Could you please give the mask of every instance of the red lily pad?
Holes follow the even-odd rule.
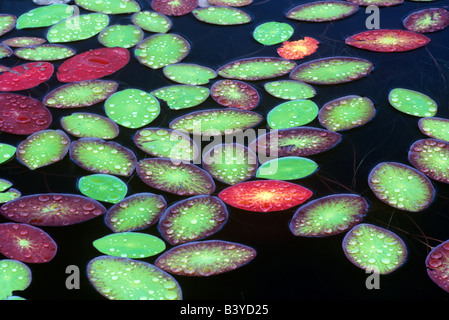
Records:
[[[12,68],[5,72],[0,75],[0,91],[19,91],[29,89],[35,87],[51,78],[54,71],[54,67],[52,63],[46,62],[31,62]]]
[[[13,223],[4,223],[0,225],[0,252],[8,258],[26,263],[46,263],[53,259],[57,251],[57,244],[49,235],[41,229],[27,224]]]
[[[5,217],[10,220],[21,223],[26,223],[37,226],[65,226],[83,222],[104,214],[107,210],[102,204],[95,200],[84,196],[73,194],[47,193],[49,194],[35,194],[21,197],[6,203],[0,207],[0,213]]]
[[[159,13],[164,14],[170,16],[180,16],[185,15],[193,11],[198,5],[198,0],[152,0],[151,5],[152,9]]]
[[[52,116],[49,110],[44,106],[42,102],[27,96],[11,93],[0,93],[0,131],[13,134],[22,135],[29,135],[48,128],[52,121]]]
[[[57,74],[58,80],[62,82],[72,82],[98,79],[112,74],[123,68],[129,62],[130,58],[129,51],[125,48],[115,47],[113,48],[101,48],[88,51],[77,55],[65,61],[59,68]]]
[[[403,25],[407,30],[422,33],[426,33],[435,32],[441,30],[445,28],[449,25],[449,11],[443,8],[430,8],[414,12],[407,16],[403,21]]]
[[[299,185],[290,182],[275,180],[256,180],[252,181],[242,182],[229,187],[220,192],[218,197],[226,203],[232,206],[246,211],[261,212],[283,211],[303,203],[312,196],[312,191]]]
[[[433,248],[428,255],[425,262],[427,268],[427,272],[431,280],[441,288],[449,293],[449,240],[446,241]]]
[[[229,79],[225,80],[220,80],[214,83],[214,84],[211,88],[211,95],[214,100],[218,103],[224,106],[229,107],[245,110],[251,110],[255,108],[259,104],[260,98],[258,91],[252,86],[242,81],[236,80],[232,80]]]
[[[345,39],[345,43],[352,46],[362,49],[379,52],[401,52],[413,50],[426,45],[430,42],[431,39],[421,34],[410,31],[397,29],[399,30],[382,29],[378,30],[374,29],[374,30],[365,31],[351,36]]]

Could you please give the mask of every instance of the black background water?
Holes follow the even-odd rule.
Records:
[[[437,193],[431,208],[419,213],[405,213],[384,205],[373,195],[367,184],[367,175],[378,162],[397,161],[408,165],[407,152],[412,142],[426,137],[417,129],[418,118],[403,114],[390,107],[387,97],[390,90],[399,86],[419,91],[431,96],[439,105],[437,116],[449,118],[448,101],[449,64],[448,29],[427,35],[432,39],[426,47],[403,53],[376,53],[353,48],[343,44],[347,36],[366,30],[365,21],[368,16],[362,6],[354,16],[339,21],[324,23],[304,23],[286,19],[285,15],[288,10],[307,1],[267,0],[255,0],[253,4],[243,8],[254,19],[250,24],[238,26],[215,26],[198,21],[190,14],[180,17],[172,17],[173,27],[169,32],[180,34],[191,43],[191,51],[183,62],[196,63],[216,69],[224,64],[240,58],[262,56],[277,56],[276,46],[263,46],[252,38],[253,28],[264,22],[275,21],[288,23],[296,29],[291,41],[309,36],[321,42],[318,51],[300,62],[331,56],[342,55],[365,58],[373,62],[376,67],[370,76],[350,83],[333,86],[314,86],[318,94],[313,100],[320,106],[329,101],[350,94],[365,96],[373,100],[377,111],[375,118],[364,126],[344,132],[342,141],[335,148],[311,158],[319,164],[319,170],[315,175],[297,182],[314,191],[314,198],[351,191],[364,196],[370,204],[370,211],[364,221],[395,231],[405,241],[408,249],[408,259],[400,269],[380,278],[380,289],[368,290],[365,285],[367,275],[345,258],[341,245],[344,234],[316,239],[294,237],[287,227],[295,209],[268,214],[244,212],[230,207],[230,219],[221,231],[210,238],[237,242],[254,247],[259,254],[251,263],[235,271],[206,278],[176,276],[186,300],[356,300],[448,300],[449,294],[438,287],[428,278],[424,261],[429,251],[421,234],[440,240],[449,240],[449,186],[434,182]],[[86,264],[93,258],[102,254],[92,246],[92,241],[111,233],[101,217],[80,224],[64,227],[43,228],[58,243],[58,253],[50,263],[30,265],[34,279],[29,288],[16,294],[30,300],[105,300],[89,283],[85,271]],[[75,181],[87,173],[66,158],[59,163],[31,172],[14,160],[0,167],[0,177],[10,180],[24,195],[49,192],[78,193]],[[120,82],[119,89],[134,88],[150,91],[172,83],[164,77],[161,70],[152,70],[140,65],[133,56],[128,66],[108,78]],[[449,0],[431,2],[406,2],[398,6],[380,9],[380,27],[384,29],[403,29],[402,20],[410,13],[419,9],[448,6]],[[210,98],[198,107],[181,111],[172,111],[161,101],[162,113],[150,126],[167,127],[170,121],[181,114],[192,111],[220,107]],[[17,16],[37,6],[30,0],[1,0],[0,13],[11,13]],[[282,101],[266,94],[262,85],[267,81],[252,82],[261,95],[260,105],[254,110],[264,115]],[[123,179],[129,186],[129,194],[147,191],[163,194],[169,204],[181,199],[146,187],[137,176]],[[67,265],[77,265],[81,271],[81,284],[79,290],[68,290],[65,285]],[[55,76],[44,84],[21,93],[40,99],[51,90],[60,85]],[[141,160],[146,156],[131,143],[135,130],[121,128],[120,136],[116,140],[133,150]],[[69,44],[79,52],[102,47],[95,38]],[[11,31],[1,38],[29,35],[44,37],[47,28]],[[59,118],[76,111],[52,110],[54,121],[50,128],[60,128]],[[17,145],[23,138],[0,133],[0,142]],[[130,15],[111,16],[111,24],[130,24]],[[14,66],[24,62],[14,56],[0,61],[3,65]],[[80,111],[104,114],[103,104],[99,104]],[[143,10],[151,10],[149,0],[139,0]],[[155,226],[142,231],[159,236]],[[216,194],[226,186],[217,183]],[[434,246],[440,242],[430,240],[429,245]],[[319,122],[315,121],[309,125],[320,127]],[[142,260],[152,263],[155,257]],[[258,128],[266,128],[265,121]],[[3,217],[0,222],[8,222]]]

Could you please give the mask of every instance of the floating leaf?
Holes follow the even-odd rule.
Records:
[[[12,184],[10,181],[4,179],[0,179],[0,203],[5,203],[11,201],[20,197],[21,195],[20,191],[17,190],[13,188],[11,188]],[[2,144],[0,144],[0,150],[1,148],[2,150]],[[1,153],[1,149],[0,151],[0,155]]]
[[[177,202],[168,208],[159,220],[158,229],[164,239],[172,245],[176,245],[206,238],[218,232],[224,225],[227,221],[228,217],[228,211],[224,203],[218,198],[214,196],[201,195],[182,200]]]
[[[127,185],[120,179],[118,177],[106,174],[91,174],[93,175],[85,176],[81,177],[78,182],[78,188],[82,194],[92,199],[104,202],[113,203],[117,203],[124,199],[128,191]]]
[[[371,120],[374,116],[376,111],[373,103],[369,98],[352,95],[342,97],[331,101],[325,104],[319,111],[318,118],[321,125],[331,131],[339,131],[348,130],[365,124]]]
[[[418,33],[400,29],[396,30],[383,29],[381,30],[377,29],[362,32],[346,38],[345,43],[352,46],[370,51],[385,52],[401,52],[413,50],[423,46],[430,42],[430,38],[427,37]]]
[[[0,91],[19,91],[29,89],[35,87],[51,78],[54,71],[54,67],[51,63],[47,62],[32,62],[24,64],[12,68],[7,71],[0,74]]]
[[[35,8],[28,11],[19,16],[16,23],[16,28],[18,29],[35,28],[48,27],[53,25],[65,19],[70,17],[74,12],[74,7],[66,4],[52,4],[47,6]]]
[[[289,100],[309,99],[314,97],[316,94],[316,90],[310,85],[306,83],[300,81],[288,80],[281,80],[279,81],[274,81],[265,83],[264,86],[265,90],[274,97]]]
[[[261,122],[263,118],[260,114],[250,111],[231,108],[232,109],[216,109],[193,112],[189,114],[181,116],[173,120],[169,125],[170,129],[183,130],[192,134],[211,135],[231,134],[237,131],[244,130],[255,126]]]
[[[15,16],[11,14],[0,14],[0,36],[1,36],[7,33],[15,28],[17,19],[16,16]]]
[[[57,76],[58,80],[62,82],[73,82],[98,79],[112,74],[126,66],[130,59],[130,55],[128,49],[116,47],[114,48],[102,48],[90,50],[75,56],[62,63],[58,69]]]
[[[292,60],[301,59],[314,53],[318,48],[319,43],[316,39],[309,37],[304,37],[304,39],[288,42],[290,41],[285,41],[280,48],[277,49],[277,53],[283,58]]]
[[[16,149],[17,148],[13,146],[8,144],[2,143],[0,143],[0,164],[7,162],[15,156]]]
[[[11,259],[2,259],[0,262],[0,300],[7,300],[12,298],[13,291],[21,291],[27,289],[31,283],[32,279],[32,275],[31,270],[25,263],[15,260]]]
[[[417,170],[413,168],[400,163],[390,162],[383,162],[375,166],[370,173],[368,178],[369,186],[379,200],[395,208],[406,211],[413,212],[418,212],[427,208],[434,199],[435,191],[433,186],[428,178]]]
[[[47,41],[43,38],[38,37],[18,36],[20,37],[15,37],[7,39],[3,41],[3,44],[7,45],[11,47],[18,48],[40,45],[46,42]]]
[[[368,212],[368,204],[364,198],[358,195],[352,194],[333,194],[335,195],[326,196],[312,201],[302,206],[296,211],[291,220],[289,226],[290,230],[295,236],[312,237],[320,237],[329,236],[342,233],[350,229],[362,221],[364,217]]]
[[[255,28],[253,32],[253,36],[255,40],[264,45],[272,45],[281,43],[289,39],[293,35],[294,31],[293,27],[288,24],[279,22],[272,21],[263,23]]]
[[[116,91],[118,87],[118,83],[114,81],[104,80],[85,80],[87,81],[82,81],[70,83],[60,86],[53,90],[44,97],[43,102],[46,106],[56,108],[79,108],[94,105],[105,100]]]
[[[443,8],[429,8],[414,12],[408,15],[403,21],[403,25],[407,30],[422,33],[426,33],[435,32],[441,30],[445,28],[449,25],[449,11]]]
[[[172,23],[170,19],[161,13],[149,11],[141,11],[133,14],[132,19],[133,24],[139,27],[145,31],[157,33],[165,33],[169,31],[172,27]]]
[[[304,202],[312,196],[312,191],[297,184],[284,181],[274,180],[255,180],[242,182],[229,187],[220,192],[218,196],[226,203],[241,210],[257,212],[263,212],[282,211],[287,210]]]
[[[95,248],[102,253],[112,256],[126,258],[135,258],[133,259],[145,258],[156,255],[165,250],[165,243],[160,239],[152,235],[143,233],[133,232],[122,232],[107,235],[94,241],[92,243]]]
[[[307,124],[311,122],[317,117],[319,110],[318,106],[314,102],[310,100],[292,100],[278,105],[269,111],[267,115],[267,122],[270,127],[274,129],[282,129],[301,126]]]
[[[287,12],[286,16],[291,19],[300,21],[315,22],[324,22],[338,20],[348,17],[355,13],[358,9],[358,5],[349,2],[343,1],[314,1],[314,2],[303,4],[296,6]]]
[[[81,138],[97,138],[107,140],[113,139],[117,137],[119,133],[119,129],[117,124],[108,118],[96,114],[86,113],[74,113],[70,115],[62,117],[60,121],[62,128],[67,132],[76,137]]]
[[[229,185],[233,185],[246,180],[254,176],[257,169],[257,157],[255,153],[243,145],[239,144],[232,144],[222,144],[214,146],[203,155],[203,168],[211,174],[211,176],[219,181]]]
[[[184,162],[178,160],[163,158],[153,158],[138,161],[137,173],[141,180],[148,185],[156,189],[183,196],[190,196],[207,194],[211,194],[215,189],[215,184],[211,176],[204,170],[190,163]]]
[[[166,77],[175,82],[188,85],[203,85],[208,83],[210,79],[216,78],[217,74],[213,69],[196,64],[180,63],[169,65],[163,68],[163,72]]]
[[[75,55],[76,51],[73,49],[62,45],[52,44],[42,44],[35,46],[30,46],[19,48],[14,51],[14,55],[20,58],[25,60],[40,61],[54,61],[69,58]]]
[[[52,43],[64,43],[85,40],[93,37],[103,30],[110,22],[108,15],[100,13],[91,13],[89,14],[74,15],[52,26],[47,33],[47,40]]]
[[[449,293],[449,278],[448,276],[449,272],[449,268],[448,264],[449,260],[449,242],[448,240],[434,247],[429,253],[426,258],[425,262],[427,269],[427,273],[431,280],[441,288]]]
[[[45,232],[39,228],[28,224],[14,223],[2,223],[0,226],[0,252],[10,259],[17,260],[26,263],[46,263],[52,260],[56,254],[57,250],[57,243]]]
[[[212,7],[201,8],[197,8],[192,11],[194,17],[203,22],[216,25],[239,25],[248,23],[252,21],[250,15],[243,10],[231,7],[221,6],[210,6]]]
[[[50,125],[52,121],[52,116],[49,110],[38,100],[27,96],[11,93],[0,93],[0,131],[18,135],[29,135],[39,131],[47,129]]]
[[[170,16],[180,16],[185,15],[191,12],[196,8],[198,4],[198,0],[152,0],[151,5],[152,9],[162,14]]]
[[[163,87],[150,92],[155,96],[160,99],[166,102],[170,109],[177,110],[194,107],[200,104],[206,100],[209,96],[210,92],[208,88],[200,86],[188,85],[172,85]]]
[[[449,142],[433,139],[421,139],[412,144],[409,150],[408,159],[413,166],[432,179],[444,183],[449,183]]]
[[[258,153],[259,161],[264,162],[263,160],[270,158],[290,156],[295,156],[304,157],[324,152],[332,148],[341,141],[341,135],[337,133],[319,128],[309,127],[299,127],[297,128],[281,129],[270,132],[258,137],[257,140],[250,144],[250,148],[254,151]]]
[[[346,256],[354,265],[368,272],[375,272],[379,274],[388,274],[396,270],[405,263],[407,256],[407,249],[404,242],[399,236],[392,232],[383,228],[369,224],[358,224],[345,235],[343,242],[343,249]]]
[[[108,299],[113,300],[182,300],[182,291],[177,281],[171,276],[164,271],[148,263],[127,258],[114,257],[108,256],[101,256],[90,260],[87,266],[87,275],[90,282],[99,293]]]
[[[361,58],[345,57],[331,57],[329,58],[324,58],[315,60],[298,65],[290,74],[290,78],[293,80],[297,80],[312,84],[319,84],[328,85],[344,83],[357,80],[368,75],[372,70],[374,66],[370,61]]]
[[[185,161],[192,161],[197,159],[199,151],[197,145],[188,135],[176,130],[161,128],[144,128],[136,133],[133,140],[137,147],[146,153],[152,156]]]
[[[51,193],[41,194],[26,195],[2,205],[0,209],[0,213],[8,219],[21,223],[26,223],[37,226],[65,226],[80,223],[92,219],[105,213],[107,209],[98,202],[83,196],[75,194]]]
[[[188,41],[178,34],[167,34],[164,33],[160,34],[156,34],[146,38],[135,47],[134,53],[139,62],[145,66],[154,69],[162,68],[171,64],[177,63],[184,59],[188,54],[190,50],[190,45]]]
[[[256,252],[254,248],[237,243],[218,240],[210,240],[206,241],[193,242],[180,245],[173,248],[159,256],[155,262],[156,266],[172,274],[188,276],[208,276],[220,274],[234,270],[243,266],[255,258]]]
[[[105,216],[105,223],[113,232],[123,232],[137,230],[146,228],[156,223],[164,212],[166,208],[167,204],[163,196],[150,193],[137,193],[123,199],[111,207],[107,212]]]
[[[296,63],[286,59],[270,57],[258,57],[252,58],[242,59],[228,63],[217,70],[218,75],[223,76],[221,77],[231,79],[253,81],[279,77],[289,73],[296,67]]]
[[[17,147],[16,156],[21,163],[31,170],[33,170],[56,163],[63,159],[68,152],[70,144],[70,139],[63,131],[47,129],[34,133],[21,142]]]
[[[114,25],[108,27],[101,31],[98,37],[98,41],[103,45],[107,47],[114,47],[129,48],[133,47],[139,43],[144,37],[144,33],[139,27],[132,25]]]
[[[60,4],[64,4],[69,2],[72,0],[32,0],[33,2],[34,3],[38,5],[43,5]]]
[[[0,59],[6,58],[11,56],[13,54],[13,50],[8,46],[4,44],[0,44]]]
[[[311,175],[317,170],[318,166],[316,162],[310,159],[302,157],[283,157],[270,160],[262,164],[258,169],[256,173],[256,178],[262,178],[274,180],[294,180],[304,178]]]
[[[254,1],[252,0],[208,0],[208,1],[211,5],[220,6],[225,6],[240,7],[248,5],[252,3]]]
[[[120,125],[129,128],[140,128],[152,122],[160,113],[160,106],[158,100],[152,95],[144,91],[137,89],[126,89],[121,91],[120,91],[113,94],[107,99],[104,105],[105,111],[108,117]]]
[[[131,176],[136,167],[137,161],[135,154],[129,149],[114,141],[107,141],[96,138],[82,138],[72,142],[69,151],[71,159],[78,165],[84,169],[91,172],[124,176]]]
[[[119,14],[132,13],[140,11],[140,7],[139,3],[135,0],[98,0],[94,1],[86,0],[75,0],[75,4],[87,10],[94,11],[106,14]]]
[[[361,6],[368,6],[373,5],[379,7],[388,7],[398,5],[403,3],[405,1],[403,0],[348,0],[348,1]]]
[[[432,99],[423,93],[412,90],[400,88],[396,88],[391,90],[389,94],[388,99],[391,105],[396,109],[402,112],[413,116],[420,117],[431,117],[435,115],[438,109],[437,103]]]
[[[242,81],[236,80],[220,80],[215,82],[211,88],[211,95],[214,100],[218,103],[224,106],[229,107],[245,110],[251,110],[255,108],[259,104],[260,98],[259,94],[256,88]]]
[[[418,124],[420,131],[429,137],[449,142],[449,119],[434,117],[425,117],[418,120]]]

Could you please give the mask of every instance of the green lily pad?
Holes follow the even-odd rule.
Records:
[[[294,28],[290,25],[286,23],[277,22],[271,21],[273,22],[267,22],[260,25],[255,28],[253,32],[253,36],[255,40],[264,45],[273,45],[281,43],[288,40],[292,36],[294,32]]]
[[[160,99],[166,102],[170,109],[177,110],[189,108],[196,106],[200,104],[206,100],[209,96],[210,92],[208,88],[200,86],[188,85],[173,85],[160,88],[155,90],[150,93]]]
[[[444,118],[432,117],[425,117],[418,120],[418,124],[420,131],[429,137],[449,142],[449,119]]]
[[[14,157],[16,152],[17,148],[11,145],[4,143],[0,143],[0,164],[4,163],[8,161]]]
[[[163,72],[166,77],[173,81],[181,84],[192,85],[203,85],[208,83],[209,81],[217,76],[216,72],[212,69],[207,67],[195,64],[181,63],[169,65],[163,68]]]
[[[220,25],[237,25],[249,23],[252,19],[249,14],[244,11],[240,9],[230,7],[222,6],[210,6],[212,7],[201,8],[197,8],[192,11],[194,17],[203,22],[211,24]]]
[[[7,33],[15,28],[17,19],[16,16],[15,16],[11,14],[0,14],[0,36],[1,36]]]
[[[396,109],[406,114],[418,117],[431,117],[435,115],[438,109],[437,103],[432,99],[423,93],[412,90],[400,88],[396,88],[391,90],[388,97],[390,104]]]
[[[254,0],[208,0],[208,3],[212,5],[218,6],[222,6],[239,7],[246,6],[254,2],[252,1]]]
[[[6,58],[11,56],[13,54],[13,50],[8,46],[5,44],[1,43],[0,46],[0,59]]]
[[[93,1],[89,0],[75,0],[75,3],[79,6],[87,10],[94,11],[106,14],[119,14],[132,13],[140,11],[140,7],[139,3],[135,0],[97,0]]]
[[[274,129],[283,129],[302,126],[311,122],[317,117],[319,109],[317,105],[313,101],[309,100],[295,100],[291,101],[285,102],[277,106],[270,110],[267,116],[267,122],[270,127]]]
[[[446,142],[434,139],[422,139],[413,143],[410,147],[408,155],[408,159],[413,166],[430,178],[436,181],[449,184],[449,142]]]
[[[24,263],[16,260],[10,259],[4,259],[0,261],[0,301],[11,297],[14,291],[22,291],[28,288],[31,283],[32,279],[32,273],[30,268]]]
[[[35,28],[48,27],[53,25],[65,19],[71,17],[75,10],[76,7],[65,4],[52,4],[50,5],[36,8],[29,11],[19,16],[16,23],[16,28],[18,29]]]
[[[98,41],[103,45],[107,47],[115,47],[130,48],[135,46],[142,40],[144,36],[144,32],[138,27],[133,25],[112,25],[102,30],[98,36]]]
[[[345,18],[355,13],[358,9],[358,5],[354,4],[350,2],[342,1],[315,1],[313,2],[299,5],[295,7],[288,12],[286,16],[291,19],[295,20],[311,22],[324,22],[337,20]]]
[[[313,98],[316,94],[316,90],[310,85],[306,83],[300,81],[288,80],[279,80],[265,83],[264,86],[265,90],[270,94],[275,97],[286,100],[291,100],[308,99]]]
[[[73,56],[77,53],[75,50],[66,46],[55,44],[42,44],[40,45],[23,47],[19,48],[14,51],[14,55],[20,58],[25,60],[38,61],[53,61],[65,59]]]
[[[40,45],[46,42],[47,40],[43,38],[39,37],[27,36],[18,36],[20,37],[16,37],[5,39],[2,43],[10,47],[19,48],[31,46],[35,46]]]
[[[172,23],[170,19],[166,16],[160,13],[152,11],[141,11],[133,14],[132,19],[133,24],[141,28],[142,30],[155,33],[166,33],[172,28]]]
[[[113,139],[117,137],[119,133],[119,128],[117,124],[113,121],[106,117],[101,116],[96,114],[88,113],[83,113],[74,113],[70,115],[62,117],[60,121],[62,127],[65,131],[78,138],[97,138],[107,140]]]
[[[281,180],[285,181],[292,180],[301,179],[309,176],[316,172],[318,166],[316,162],[308,158],[291,156],[286,156],[288,157],[276,158],[263,163],[258,169],[256,173],[256,178],[262,178],[274,180]]]
[[[104,202],[111,203],[117,203],[124,199],[128,191],[127,185],[118,177],[106,174],[91,174],[93,175],[85,176],[81,177],[78,181],[77,187],[82,194],[92,199]]]

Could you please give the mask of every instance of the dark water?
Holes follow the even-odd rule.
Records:
[[[239,26],[214,26],[197,21],[192,15],[172,18],[174,27],[169,32],[180,34],[191,43],[191,52],[183,62],[196,63],[216,69],[224,64],[244,57],[277,56],[276,46],[264,47],[252,38],[252,32],[257,25],[270,21],[289,22],[296,30],[291,40],[310,36],[321,42],[318,51],[300,62],[337,55],[345,55],[364,58],[374,62],[375,68],[371,75],[355,82],[333,86],[314,86],[318,93],[313,100],[320,106],[329,101],[350,94],[365,96],[373,100],[377,110],[375,118],[364,126],[344,132],[342,142],[331,150],[311,158],[321,166],[317,174],[297,182],[314,191],[314,198],[351,191],[364,196],[370,204],[370,211],[364,222],[378,225],[396,232],[406,243],[409,252],[407,261],[398,271],[380,278],[380,289],[368,290],[365,285],[367,275],[347,260],[340,245],[344,235],[315,239],[293,237],[287,226],[295,209],[278,213],[260,214],[245,212],[230,208],[230,219],[223,229],[211,238],[242,243],[254,247],[259,254],[253,261],[239,270],[207,278],[176,277],[182,288],[186,300],[350,300],[448,300],[449,294],[438,287],[428,278],[424,261],[429,250],[422,235],[441,240],[449,240],[449,186],[434,182],[437,195],[431,207],[421,213],[405,213],[384,205],[377,200],[367,185],[367,175],[378,162],[395,161],[408,164],[407,153],[412,142],[426,137],[417,128],[418,119],[398,112],[389,105],[387,98],[390,90],[399,86],[419,91],[431,96],[439,105],[438,117],[449,118],[449,64],[448,29],[427,35],[432,39],[426,47],[404,53],[376,53],[353,48],[343,44],[347,36],[366,30],[365,23],[367,16],[362,7],[355,15],[341,21],[326,23],[301,23],[286,19],[285,14],[291,8],[306,1],[270,0],[255,0],[253,4],[243,8],[254,18],[251,24]],[[44,228],[58,244],[58,254],[49,264],[30,265],[33,275],[33,281],[29,288],[16,294],[28,299],[105,300],[88,282],[85,271],[88,261],[101,254],[92,245],[92,241],[111,233],[100,217],[78,225],[64,227]],[[87,174],[66,157],[63,161],[31,173],[15,160],[0,166],[0,177],[10,180],[23,195],[50,192],[77,193],[76,180]],[[120,82],[119,89],[136,88],[149,91],[171,84],[160,71],[143,67],[133,57],[126,68],[107,78]],[[380,9],[380,27],[387,29],[402,29],[402,19],[415,10],[433,7],[448,7],[449,0],[428,3],[406,2],[400,6]],[[170,121],[184,112],[220,107],[210,97],[206,102],[190,110],[172,111],[161,101],[162,113],[150,126],[167,127]],[[35,7],[31,0],[0,0],[0,12],[19,15]],[[136,175],[126,180],[130,194],[147,191],[164,195],[169,204],[181,199],[146,187]],[[264,115],[281,101],[265,94],[262,80],[251,83],[261,92],[261,104],[254,110]],[[77,265],[81,271],[81,284],[79,290],[69,290],[64,286],[67,275],[64,271],[68,265]],[[60,84],[54,77],[46,83],[23,93],[39,99]],[[132,149],[140,160],[146,156],[131,143],[135,130],[121,128],[121,133],[117,141]],[[81,52],[100,46],[96,38],[68,44]],[[2,38],[24,35],[45,36],[46,29],[13,30]],[[59,118],[74,111],[52,110],[54,118],[53,129],[60,128]],[[130,24],[130,15],[111,16],[111,24]],[[17,145],[22,138],[0,133],[0,141]],[[13,56],[0,61],[3,65],[12,66],[24,63]],[[104,114],[103,105],[99,104],[82,110]],[[150,9],[148,0],[139,0],[143,10]],[[155,226],[143,231],[158,236],[158,232]],[[217,183],[217,193],[226,186]],[[440,242],[429,240],[429,245],[434,246]],[[321,127],[316,120],[309,125]],[[142,260],[152,263],[155,257]],[[266,128],[264,122],[257,128]]]

